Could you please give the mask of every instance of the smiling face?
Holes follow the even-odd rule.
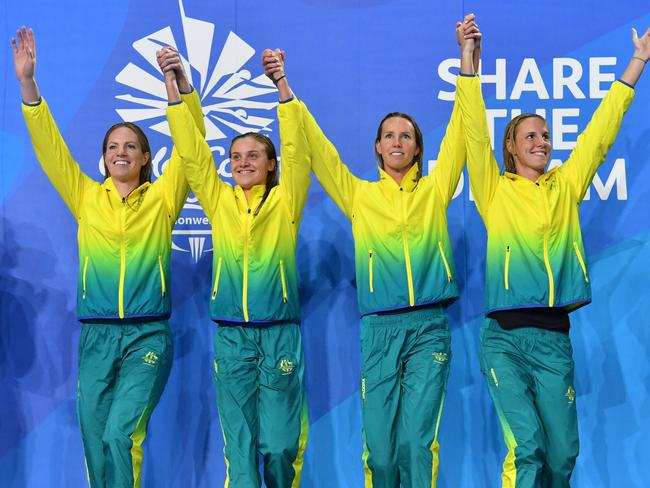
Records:
[[[421,137],[417,138],[417,133],[413,123],[401,116],[393,116],[385,119],[381,125],[375,147],[376,154],[384,170],[393,176],[393,173],[402,175],[406,173],[416,161],[421,152]]]
[[[537,116],[528,116],[514,122],[512,128],[508,127],[506,131],[505,145],[506,169],[511,172],[513,168],[516,173],[534,180],[543,174],[551,154],[551,146],[549,130],[545,120]]]
[[[235,139],[232,144],[230,150],[230,160],[233,179],[245,191],[250,190],[253,186],[266,184],[269,176],[276,168],[276,159],[270,157],[264,144],[251,135],[247,135]]]
[[[150,170],[150,151],[147,139],[136,125],[134,129],[128,124],[118,124],[107,131],[103,145],[103,155],[106,175],[120,182],[135,186],[149,180]]]

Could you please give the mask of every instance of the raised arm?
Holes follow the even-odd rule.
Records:
[[[476,74],[479,72],[482,41],[482,35],[476,22],[476,18],[475,14],[471,13],[465,16],[462,22],[456,22],[456,36],[457,42],[461,49],[461,73],[468,74]]]
[[[452,113],[437,156],[437,163],[430,175],[437,187],[442,198],[446,205],[451,201],[467,158],[462,118],[458,102],[454,102]]]
[[[81,170],[71,155],[50,112],[47,104],[41,97],[35,79],[36,49],[33,31],[23,26],[11,41],[13,49],[15,71],[19,84],[23,103],[22,110],[30,135],[35,153],[43,169],[55,188],[75,217],[79,218],[79,206],[85,186],[94,183]]]
[[[22,102],[29,105],[37,103],[40,99],[40,93],[35,80],[36,49],[35,44],[35,37],[32,30],[24,26],[16,31],[16,38],[12,38],[11,42],[13,50],[15,71],[20,87]]]
[[[643,35],[639,38],[637,31],[633,27],[632,32],[632,40],[634,48],[633,54],[626,68],[621,77],[621,80],[634,88],[650,58],[650,28],[647,29]]]
[[[302,117],[302,106],[294,97],[288,82],[285,70],[284,53],[278,49],[274,51],[267,49],[262,53],[262,63],[266,73],[276,86],[280,94],[280,102],[278,106],[278,115],[280,131],[281,153],[280,185],[285,191],[288,198],[293,221],[296,229],[300,222],[310,182],[311,162],[311,155],[301,123]]]
[[[182,162],[182,169],[191,188],[199,200],[206,215],[210,222],[215,214],[220,193],[226,185],[220,179],[209,147],[205,139],[205,128],[200,109],[200,103],[196,94],[183,102],[179,88],[178,75],[180,59],[172,55],[167,56],[164,50],[158,53],[158,60],[165,77],[165,84],[167,92],[169,105],[167,109],[167,115],[174,146],[173,153],[165,173],[170,170],[169,166],[178,163],[179,158]],[[187,196],[186,192],[181,202],[177,201],[180,205],[179,212]],[[175,61],[165,62],[174,57]],[[181,75],[181,85],[183,82],[183,75]]]
[[[562,174],[567,176],[572,185],[577,203],[581,202],[593,178],[598,167],[603,163],[609,150],[617,136],[625,113],[629,107],[634,95],[634,86],[639,79],[650,56],[650,28],[639,38],[636,29],[632,29],[632,37],[634,52],[626,68],[619,81],[614,82],[610,90],[601,102],[588,125],[578,138],[575,146],[569,157],[559,170]]]
[[[179,54],[174,47],[168,46],[157,52],[157,61],[165,76],[168,93],[168,101],[174,99],[176,103],[183,101],[187,106],[197,127],[203,136],[205,133],[205,126],[199,97],[189,82]],[[174,146],[169,160],[156,184],[160,185],[173,215],[177,216],[181,211],[189,193],[189,187],[180,155]]]
[[[281,103],[278,111],[282,118],[281,125],[285,124],[289,131],[303,131],[306,145],[311,157],[311,168],[325,190],[345,215],[350,219],[355,194],[360,182],[342,162],[336,149],[325,136],[304,104],[296,100],[291,100],[293,94],[289,87],[283,67],[284,53],[276,51],[273,58],[263,60],[266,74],[277,82]],[[287,104],[281,105],[284,100],[290,100]]]
[[[201,134],[205,136],[206,129],[199,97],[190,82],[178,52],[173,46],[168,46],[157,52],[157,60],[160,67],[166,77],[165,82],[168,89],[168,98],[170,89],[172,90],[174,99],[178,102],[178,94],[185,103],[187,103],[195,123]],[[175,74],[177,91],[173,87],[173,83],[168,87],[167,73]],[[169,82],[173,82],[170,76]]]
[[[445,203],[449,204],[457,187],[467,156],[464,133],[464,127],[459,104],[455,100],[453,109],[437,158],[437,163],[431,174]],[[480,46],[481,34],[472,18],[466,18],[467,24],[463,36],[474,41],[472,56],[473,72],[477,71],[480,58]]]
[[[492,150],[487,122],[485,104],[482,96],[480,80],[476,74],[478,66],[478,60],[475,55],[476,39],[480,42],[481,36],[476,37],[475,17],[471,14],[465,17],[463,23],[457,24],[457,38],[461,48],[461,71],[457,79],[456,101],[459,105],[462,114],[468,159],[467,163],[471,189],[479,212],[486,222],[490,203],[499,180],[499,168]]]

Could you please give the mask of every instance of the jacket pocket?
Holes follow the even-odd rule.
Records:
[[[369,262],[369,289],[370,293],[374,293],[373,280],[373,251],[369,250],[368,258]]]
[[[215,301],[218,291],[218,287],[221,269],[222,263],[222,257],[219,257],[218,260],[213,289],[212,291],[212,295],[211,299]]]
[[[580,251],[579,247],[576,241],[574,241],[573,244],[574,250],[584,275],[585,282],[589,283],[589,280],[585,263],[581,254]]]
[[[509,245],[506,246],[505,257],[504,278],[504,284],[505,290],[509,290],[509,263],[510,259],[511,249]]]
[[[284,266],[283,260],[280,260],[280,270],[282,289],[282,298],[284,303],[287,303],[287,295],[286,282]]]
[[[82,299],[86,300],[87,288],[87,272],[89,260],[89,256],[86,256],[85,258],[83,270],[82,281]]]
[[[450,267],[445,255],[443,246],[442,241],[439,241],[439,248],[441,256],[442,259],[445,267],[448,282],[452,282],[452,276]]]
[[[166,295],[166,283],[163,265],[162,260],[162,258],[159,254],[158,259],[159,269],[160,273],[161,285],[161,293],[163,297]]]

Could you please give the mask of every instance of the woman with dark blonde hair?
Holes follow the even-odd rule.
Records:
[[[263,459],[265,484],[269,487],[299,487],[308,430],[307,407],[303,381],[304,367],[300,328],[300,307],[295,256],[298,231],[310,181],[310,164],[304,137],[296,131],[290,133],[283,121],[287,116],[288,104],[281,103],[278,109],[282,155],[282,170],[278,179],[278,158],[269,137],[255,133],[242,134],[232,139],[229,154],[234,187],[221,180],[205,137],[195,126],[190,113],[180,99],[174,78],[175,65],[162,62],[170,104],[167,113],[173,139],[183,160],[188,181],[212,225],[213,257],[210,314],[216,325],[214,336],[214,368],[219,416],[225,444],[226,476],[225,486],[256,488],[261,486],[258,462],[259,454]]]
[[[140,486],[144,442],[150,417],[165,387],[173,359],[172,337],[168,322],[171,311],[170,275],[171,231],[189,192],[178,154],[174,150],[163,174],[151,184],[151,153],[146,136],[136,125],[127,122],[114,125],[107,132],[102,145],[106,181],[100,184],[82,172],[70,153],[35,82],[36,49],[33,32],[23,27],[12,41],[15,69],[20,85],[24,115],[36,155],[44,171],[78,223],[79,266],[77,300],[77,312],[82,328],[79,344],[79,369],[77,412],[82,434],[89,483],[92,488]],[[203,125],[200,103],[178,63],[177,77],[197,124]]]
[[[458,293],[446,215],[465,163],[466,155],[460,112],[455,104],[437,159],[437,166],[426,176],[422,176],[423,136],[417,124],[411,116],[398,112],[389,113],[380,122],[374,144],[380,180],[371,182],[355,177],[341,160],[336,149],[323,133],[303,103],[294,98],[287,81],[282,51],[265,50],[263,57],[266,73],[276,84],[282,100],[287,100],[288,116],[280,120],[291,135],[297,132],[307,138],[314,173],[326,191],[352,223],[355,248],[355,259],[358,302],[361,315],[361,344],[362,366],[361,391],[364,440],[364,463],[366,486],[393,488],[435,486],[438,472],[438,434],[451,358],[450,335],[445,307],[458,298]]]
[[[504,165],[504,171],[513,174],[517,174],[517,165],[515,157],[514,147],[516,143],[516,136],[520,125],[528,119],[535,118],[542,124],[546,125],[546,120],[540,115],[532,113],[523,113],[510,120],[506,126],[502,143],[502,150]],[[548,129],[546,135],[548,140]]]
[[[641,38],[633,31],[634,54],[620,79],[614,82],[564,164],[547,172],[545,168],[551,156],[551,144],[548,126],[543,117],[535,114],[523,114],[513,119],[506,128],[503,146],[505,171],[502,175],[492,152],[480,82],[473,67],[474,54],[481,36],[471,13],[456,28],[462,46],[461,73],[457,81],[457,98],[463,113],[471,190],[488,234],[486,265],[486,322],[481,331],[480,350],[482,370],[501,425],[508,452],[503,467],[503,487],[568,487],[579,449],[577,415],[569,313],[591,302],[590,278],[583,246],[578,209],[598,167],[604,160],[619,131],[623,117],[633,98],[634,88],[650,56],[650,28]]]

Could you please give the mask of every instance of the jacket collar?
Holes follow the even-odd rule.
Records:
[[[101,185],[108,193],[111,198],[121,201],[123,200],[113,181],[111,177],[107,177]],[[151,184],[150,182],[145,182],[130,192],[126,199],[127,202],[131,203],[136,200],[141,198],[147,190]]]
[[[419,166],[416,162],[403,177],[401,184],[399,184],[386,172],[380,167],[378,167],[380,178],[380,184],[385,187],[396,189],[402,189],[408,192],[412,192],[416,187],[418,183],[418,172]]]
[[[557,171],[560,167],[556,167],[551,170],[544,173],[535,181],[530,180],[517,174],[505,171],[503,176],[513,181],[518,181],[529,182],[532,184],[546,184],[550,179],[554,178]]]
[[[245,193],[243,189],[238,185],[235,186],[235,195],[237,202],[238,207],[240,211],[245,212],[251,209],[257,209],[264,195],[266,188],[266,184],[262,184],[253,186],[250,191],[250,201],[247,201]]]

